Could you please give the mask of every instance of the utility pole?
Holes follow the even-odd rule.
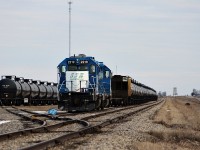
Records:
[[[71,55],[71,4],[72,4],[71,0],[68,2],[69,6],[69,58]]]

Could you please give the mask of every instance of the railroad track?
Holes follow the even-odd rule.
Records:
[[[17,131],[1,134],[0,135],[0,145],[1,145],[6,142],[6,144],[9,140],[11,142],[16,140],[17,141],[18,139],[23,137],[28,138],[29,135],[33,136],[33,134],[40,134],[58,132],[65,132],[63,131],[55,131],[58,129],[63,127],[64,126],[69,126],[73,124],[77,124],[83,126],[88,126],[88,124],[86,121],[70,119],[71,118],[61,118],[55,117],[57,118],[52,118],[51,116],[43,114],[40,114],[32,112],[25,110],[18,109],[14,107],[2,107],[5,109],[9,112],[13,114],[17,115],[28,120],[32,122],[36,122],[40,124],[40,126],[35,127]],[[54,123],[55,121],[59,121],[60,122],[56,123],[46,126],[47,124],[46,119],[53,119]],[[73,131],[69,131],[67,132],[71,132]],[[11,148],[14,149],[16,148]],[[5,141],[6,140],[8,141]]]
[[[33,118],[32,115],[33,115],[32,112],[25,111],[18,109],[14,107],[1,106],[1,108],[5,109],[6,111],[10,113],[20,117],[21,118],[23,118],[22,122],[25,124],[30,124],[25,128],[30,128],[32,124],[32,127],[39,126],[37,125],[41,126],[45,126],[46,125],[46,121],[38,118]]]
[[[108,125],[115,123],[132,115],[137,114],[143,111],[146,111],[159,104],[162,102],[163,102],[163,100],[161,101],[155,102],[148,105],[147,104],[143,105],[141,105],[138,107],[131,106],[121,109],[105,112],[98,114],[85,117],[78,121],[82,121],[85,122],[85,127],[83,126],[79,128],[73,127],[72,126],[68,127],[68,129],[57,131],[57,134],[59,131],[59,135],[56,135],[55,138],[45,139],[38,138],[38,141],[34,143],[35,142],[29,142],[30,144],[25,146],[21,146],[17,147],[17,149],[21,148],[21,150],[27,150],[31,149],[32,150],[45,149],[56,146],[56,145],[72,138],[77,138],[89,133],[94,133],[100,129]],[[75,128],[75,130],[73,131],[71,130]],[[104,116],[104,118],[101,117]],[[55,130],[54,133],[56,132]]]

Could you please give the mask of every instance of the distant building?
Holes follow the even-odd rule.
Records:
[[[162,92],[162,96],[166,96],[167,95],[166,92]]]
[[[163,97],[167,95],[165,90],[164,92],[159,91],[158,94],[159,97]]]
[[[193,89],[193,92],[190,94],[193,96],[200,96],[200,90]]]
[[[173,90],[173,96],[177,96],[178,95],[177,91],[177,87],[174,87]]]

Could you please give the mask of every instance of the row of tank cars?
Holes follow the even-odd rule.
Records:
[[[25,79],[23,77],[9,76],[2,76],[1,80],[0,81],[0,105],[18,105],[16,106],[23,105],[46,105],[57,104],[57,96],[58,92],[57,87],[57,83],[43,82],[39,80]]]
[[[152,88],[140,83],[129,76],[117,75],[112,76],[111,70],[102,62],[96,61],[94,57],[89,57],[83,54],[79,54],[81,55],[75,56],[75,55],[65,59],[57,66],[58,72],[58,108],[71,112],[76,111],[89,111],[99,109],[104,109],[105,107],[114,106],[129,105],[137,103],[141,103],[149,101],[155,101],[158,97],[156,91]]]

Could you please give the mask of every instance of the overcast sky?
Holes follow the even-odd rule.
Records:
[[[116,74],[128,75],[158,91],[166,91],[168,95],[172,94],[173,87],[177,87],[179,95],[191,94],[193,88],[200,89],[200,0],[99,0],[72,0],[72,48],[71,54],[78,54],[83,53],[89,56],[94,56],[98,61],[102,61]],[[0,0],[0,75],[15,75],[27,78],[37,79],[57,82],[57,65],[65,58],[69,56],[68,31],[68,0]]]

